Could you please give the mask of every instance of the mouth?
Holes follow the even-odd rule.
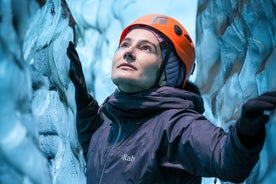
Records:
[[[128,63],[124,63],[120,64],[117,68],[124,69],[122,70],[126,70],[133,69],[131,70],[136,70],[138,69],[134,66]]]

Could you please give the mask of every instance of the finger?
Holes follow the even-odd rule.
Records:
[[[73,42],[71,41],[69,41],[68,47],[71,48],[75,48],[75,46]]]
[[[253,121],[256,125],[257,127],[258,125],[262,127],[261,125],[263,125],[267,123],[269,119],[269,116],[265,115],[263,115],[258,117]]]
[[[269,102],[276,105],[276,92],[275,91],[273,92],[266,93],[260,96],[259,95],[259,99],[258,97],[257,100]]]
[[[244,107],[248,110],[253,112],[256,111],[271,110],[273,110],[275,108],[275,104],[274,104],[269,101],[268,102],[266,101],[255,101],[251,103],[248,103],[248,106]]]
[[[74,84],[74,85],[78,84],[78,77],[76,76],[74,71],[70,70],[69,71],[69,76],[71,80]]]
[[[70,64],[69,75],[70,78],[74,84],[78,84],[80,79],[80,75],[82,75],[82,73],[79,73],[77,68],[76,68],[74,64]]]
[[[78,54],[73,43],[70,41],[67,48],[67,53],[68,57],[71,57],[73,59],[79,58]]]
[[[67,56],[71,59],[73,57],[73,53],[71,52],[70,43],[67,48]]]
[[[76,50],[75,46],[70,40],[69,44],[69,48],[74,55],[78,56],[78,54]]]
[[[74,46],[74,43],[71,41],[69,41],[69,45]]]
[[[276,91],[269,91],[271,92],[266,92],[261,95],[262,96],[275,96],[276,95]]]
[[[70,48],[67,49],[67,54],[70,60],[75,60],[73,61],[78,60],[79,60],[77,56],[70,50]]]
[[[82,68],[81,63],[78,56],[77,56],[71,52],[69,51],[67,51],[68,58],[70,59],[71,63],[72,63],[76,66],[75,67],[81,68],[81,66]]]

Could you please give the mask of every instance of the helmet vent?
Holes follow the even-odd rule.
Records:
[[[175,31],[176,35],[181,36],[182,35],[182,31],[180,27],[178,25],[174,25],[174,33]]]
[[[189,35],[186,34],[184,35],[189,42],[192,43],[192,39],[191,38]]]

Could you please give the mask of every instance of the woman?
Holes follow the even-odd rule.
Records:
[[[263,146],[265,135],[265,124],[269,118],[263,111],[275,109],[276,101],[276,92],[266,93],[247,102],[243,107],[241,117],[236,125],[232,126],[227,134],[220,128],[215,126],[202,115],[204,111],[203,102],[198,89],[188,79],[194,68],[195,50],[189,35],[182,25],[174,19],[165,15],[151,14],[139,18],[123,30],[120,39],[118,48],[114,56],[112,66],[112,80],[117,87],[116,91],[107,98],[100,108],[96,101],[88,94],[79,58],[72,42],[70,42],[66,52],[71,61],[70,77],[75,86],[76,92],[77,114],[77,124],[79,136],[87,161],[87,183],[96,183],[201,183],[201,177],[217,177],[224,181],[241,182],[245,180],[258,160],[259,153]]]

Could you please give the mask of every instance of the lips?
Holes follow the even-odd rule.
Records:
[[[123,63],[121,64],[116,68],[129,69],[137,70],[138,69],[134,66],[128,63]]]

